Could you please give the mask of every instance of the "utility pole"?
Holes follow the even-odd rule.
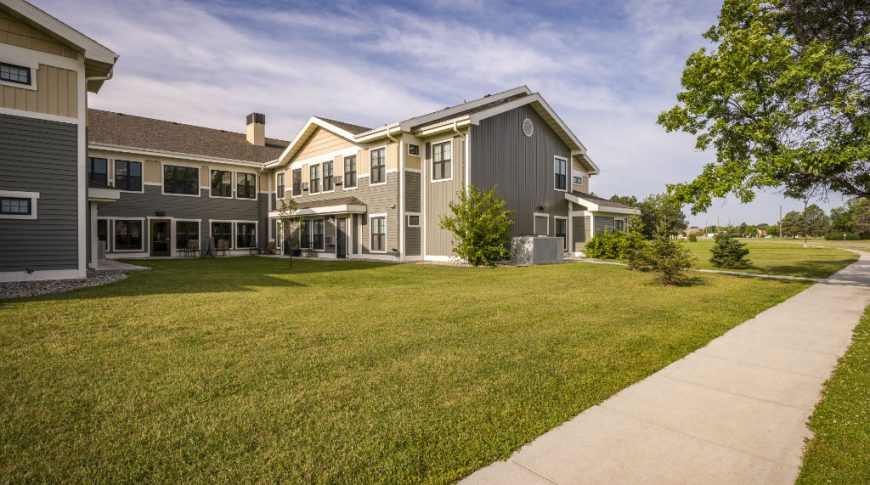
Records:
[[[783,237],[782,230],[782,205],[780,205],[779,208],[779,237],[781,238]]]

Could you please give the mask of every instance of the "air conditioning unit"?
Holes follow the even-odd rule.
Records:
[[[343,181],[342,177],[340,176],[335,176],[334,179],[334,184],[335,186],[339,186],[342,185]]]

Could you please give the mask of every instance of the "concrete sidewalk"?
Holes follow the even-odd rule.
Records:
[[[715,484],[793,484],[799,472],[805,439],[811,435],[805,424],[818,400],[822,387],[851,341],[852,331],[870,300],[870,254],[864,253],[859,260],[828,279],[765,311],[693,353],[585,411],[518,450],[510,459],[487,466],[462,481],[467,484],[692,483]]]

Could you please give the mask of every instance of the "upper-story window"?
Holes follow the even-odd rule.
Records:
[[[199,168],[186,166],[163,165],[163,192],[169,194],[194,195],[199,195]]]
[[[221,197],[232,198],[232,172],[223,170],[211,170],[211,197]]]
[[[285,174],[283,172],[276,174],[276,184],[277,188],[276,193],[277,198],[284,198],[285,194]]]
[[[344,157],[344,187],[346,188],[357,187],[357,158],[354,154],[353,156]]]
[[[582,176],[576,175],[572,177],[573,183],[573,184],[577,185],[581,185],[583,181],[583,180]]]
[[[446,180],[452,178],[452,141],[445,141],[447,142],[437,143],[432,145],[432,180]]]
[[[21,66],[0,62],[0,81],[2,81],[19,84],[30,86],[32,83],[32,72],[29,67]]]
[[[309,193],[320,193],[320,165],[310,165],[310,186]]]
[[[292,196],[298,196],[302,194],[302,169],[296,169],[292,171]]]
[[[108,186],[108,160],[104,158],[88,157],[88,182],[101,186]]]
[[[567,190],[567,159],[556,156],[554,159],[554,189],[563,191]]]
[[[323,191],[330,191],[334,190],[333,164],[334,162],[331,161],[323,163]]]
[[[142,191],[142,163],[137,161],[115,160],[115,188],[119,190],[140,192],[138,191]]]
[[[244,173],[240,172],[236,174],[237,178],[237,198],[254,199],[256,198],[256,174]]]
[[[385,171],[385,148],[380,148],[370,151],[370,158],[371,165],[370,170],[370,184],[384,183],[386,182]]]

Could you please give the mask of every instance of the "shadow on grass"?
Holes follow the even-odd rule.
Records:
[[[766,274],[785,275],[818,278],[827,278],[843,268],[855,262],[855,260],[848,258],[840,259],[816,260],[803,261],[796,264],[785,264],[765,266],[761,267],[754,265],[749,269]]]

